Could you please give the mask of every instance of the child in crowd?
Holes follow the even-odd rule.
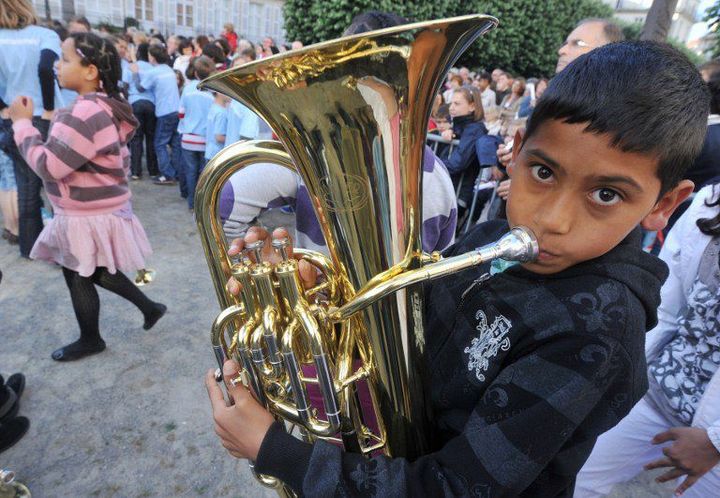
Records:
[[[662,288],[657,327],[648,333],[645,349],[648,365],[649,390],[645,396],[618,425],[600,437],[578,478],[575,496],[579,498],[605,496],[615,484],[630,480],[644,469],[665,468],[665,472],[656,479],[660,483],[687,476],[676,490],[676,494],[700,498],[720,496],[720,413],[720,331],[718,327],[720,302],[720,186],[707,186],[697,194],[689,208],[671,229],[659,256],[670,267],[670,274]]]
[[[205,159],[207,161],[211,159],[224,147],[226,140],[228,110],[227,108],[230,102],[230,98],[220,93],[214,92],[214,100],[207,115]]]
[[[178,126],[179,94],[176,75],[173,69],[168,65],[171,59],[162,45],[151,45],[148,50],[149,61],[152,66],[151,70],[141,72],[138,64],[131,64],[130,68],[133,74],[133,82],[140,92],[148,90],[152,92],[155,103],[156,124],[154,146],[161,176],[156,179],[154,183],[161,185],[173,185],[179,180],[182,198],[188,197],[181,153],[180,137],[177,130]],[[171,149],[172,155],[168,155],[168,145]]]
[[[54,208],[55,216],[41,233],[31,252],[31,258],[54,262],[61,266],[80,328],[80,339],[54,352],[52,358],[58,361],[70,361],[103,351],[106,345],[99,332],[99,300],[95,284],[134,303],[143,313],[145,330],[149,329],[166,313],[166,307],[147,298],[120,270],[130,271],[145,268],[144,260],[151,252],[150,245],[140,222],[132,213],[127,179],[129,163],[129,153],[126,146],[137,125],[130,106],[121,95],[118,88],[121,72],[120,60],[114,47],[109,41],[88,33],[71,34],[62,45],[62,55],[58,70],[58,78],[63,86],[79,93],[72,107],[58,111],[52,121],[47,142],[43,143],[40,132],[32,126],[33,102],[29,97],[18,97],[12,104],[9,111],[13,122],[14,138],[25,160],[44,183],[45,190]]]
[[[196,83],[193,88],[184,92],[180,100],[180,122],[178,131],[181,135],[182,155],[185,162],[184,166],[188,191],[188,207],[192,210],[194,206],[194,197],[195,189],[199,175],[205,165],[206,139],[208,119],[214,100],[211,92],[203,90],[198,90]],[[193,60],[193,71],[197,79],[202,80],[211,75],[215,70],[214,62],[206,56],[201,56]]]
[[[232,100],[229,106],[227,116],[227,131],[225,144],[229,145],[240,140],[247,140],[258,139],[260,134],[260,119],[257,115],[244,105],[236,100]],[[248,48],[241,51],[237,58],[233,62],[233,68],[250,62],[255,61],[255,52],[253,48]]]
[[[443,136],[443,134],[448,135],[448,131],[452,133],[451,118],[449,111],[449,105],[443,103],[437,110],[434,119],[437,127],[436,132],[438,135]],[[450,144],[438,142],[435,148],[435,153],[437,157],[444,161],[448,160],[452,148]]]
[[[126,86],[128,94],[128,100],[132,107],[134,115],[138,121],[139,125],[129,145],[131,156],[131,179],[136,180],[142,179],[142,166],[143,146],[145,149],[146,165],[148,173],[151,178],[158,178],[159,172],[154,143],[157,118],[155,104],[155,98],[152,91],[148,90],[140,91],[133,79],[133,74],[130,68],[130,63],[123,67],[122,80]],[[141,43],[135,50],[130,52],[130,60],[137,65],[139,72],[144,73],[151,70],[153,66],[149,63],[148,54],[149,44]]]
[[[674,48],[650,42],[628,42],[606,45],[581,56],[556,75],[536,107],[524,137],[516,136],[510,173],[513,180],[507,208],[508,220],[477,225],[445,255],[462,255],[499,238],[510,226],[525,225],[537,235],[540,251],[537,261],[514,265],[484,265],[429,284],[426,289],[425,339],[432,449],[414,461],[383,456],[368,459],[318,439],[313,445],[296,439],[242,386],[231,383],[239,370],[237,362],[227,361],[223,373],[233,405],[228,406],[211,370],[206,376],[217,432],[231,455],[254,460],[257,473],[278,478],[297,493],[309,496],[522,496],[538,498],[572,495],[576,475],[600,435],[618,423],[643,396],[648,386],[643,349],[645,333],[656,325],[661,285],[667,275],[667,265],[639,248],[639,227],[660,230],[678,204],[692,192],[692,183],[681,178],[702,146],[709,100],[707,90],[694,66]],[[231,255],[266,234],[257,229],[232,245]]]

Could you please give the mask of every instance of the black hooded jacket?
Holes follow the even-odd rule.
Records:
[[[309,445],[291,437],[277,424],[270,429],[260,449],[255,470],[281,479],[303,496],[412,496],[543,497],[572,496],[575,476],[588,457],[597,437],[618,423],[647,390],[644,333],[655,325],[661,286],[667,276],[667,265],[640,249],[639,228],[607,254],[552,275],[540,276],[517,265],[488,278],[489,264],[436,282],[427,290],[426,338],[428,367],[431,374],[429,395],[434,415],[434,451],[411,462],[401,458],[376,457],[369,460],[322,441]],[[509,228],[502,220],[479,225],[445,255],[461,254],[499,239]]]

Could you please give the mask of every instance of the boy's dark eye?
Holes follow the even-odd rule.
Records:
[[[539,181],[545,182],[552,178],[553,174],[551,169],[543,165],[535,165],[531,167],[531,172],[534,178]]]
[[[621,196],[615,191],[611,189],[605,188],[596,189],[592,194],[593,201],[604,206],[613,205],[617,203],[621,200]]]

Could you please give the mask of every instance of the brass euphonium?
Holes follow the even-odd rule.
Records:
[[[266,120],[281,140],[240,142],[224,149],[207,164],[199,180],[196,195],[196,217],[220,306],[223,310],[213,324],[212,342],[220,368],[226,358],[234,357],[243,368],[242,377],[272,414],[299,427],[305,440],[320,438],[341,441],[346,450],[370,454],[377,451],[413,459],[428,451],[427,429],[430,416],[425,396],[422,355],[424,350],[422,282],[500,257],[507,260],[528,261],[537,255],[537,244],[532,233],[518,226],[497,243],[463,255],[445,259],[422,251],[421,183],[423,151],[430,108],[444,77],[457,58],[478,37],[497,25],[496,18],[476,15],[400,26],[343,38],[274,56],[214,75],[200,85],[239,100]],[[255,262],[248,258],[231,261],[217,212],[220,189],[232,174],[254,163],[274,163],[299,172],[309,192],[326,241],[329,255],[299,249],[275,265],[260,260],[259,246]],[[305,259],[322,271],[326,278],[313,289],[304,289],[299,282],[297,256]],[[359,381],[367,381],[375,414],[362,413],[355,389]],[[324,417],[308,402],[307,386],[315,383],[323,394]],[[238,298],[227,292],[225,285],[231,274],[243,285]],[[293,492],[271,477],[257,476],[263,482],[290,496]],[[309,379],[304,365],[313,365],[317,376]],[[368,418],[377,419],[376,430],[369,429]],[[283,252],[287,242],[275,241],[278,250]]]

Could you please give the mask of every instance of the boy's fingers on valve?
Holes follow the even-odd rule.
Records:
[[[251,396],[249,389],[243,384],[240,374],[241,369],[238,363],[233,360],[227,360],[223,366],[223,375],[228,393],[236,405],[245,401]]]
[[[215,379],[215,373],[213,369],[211,369],[206,373],[205,380],[205,384],[212,407],[213,413],[214,415],[222,409],[227,407],[226,402],[221,389]]]

